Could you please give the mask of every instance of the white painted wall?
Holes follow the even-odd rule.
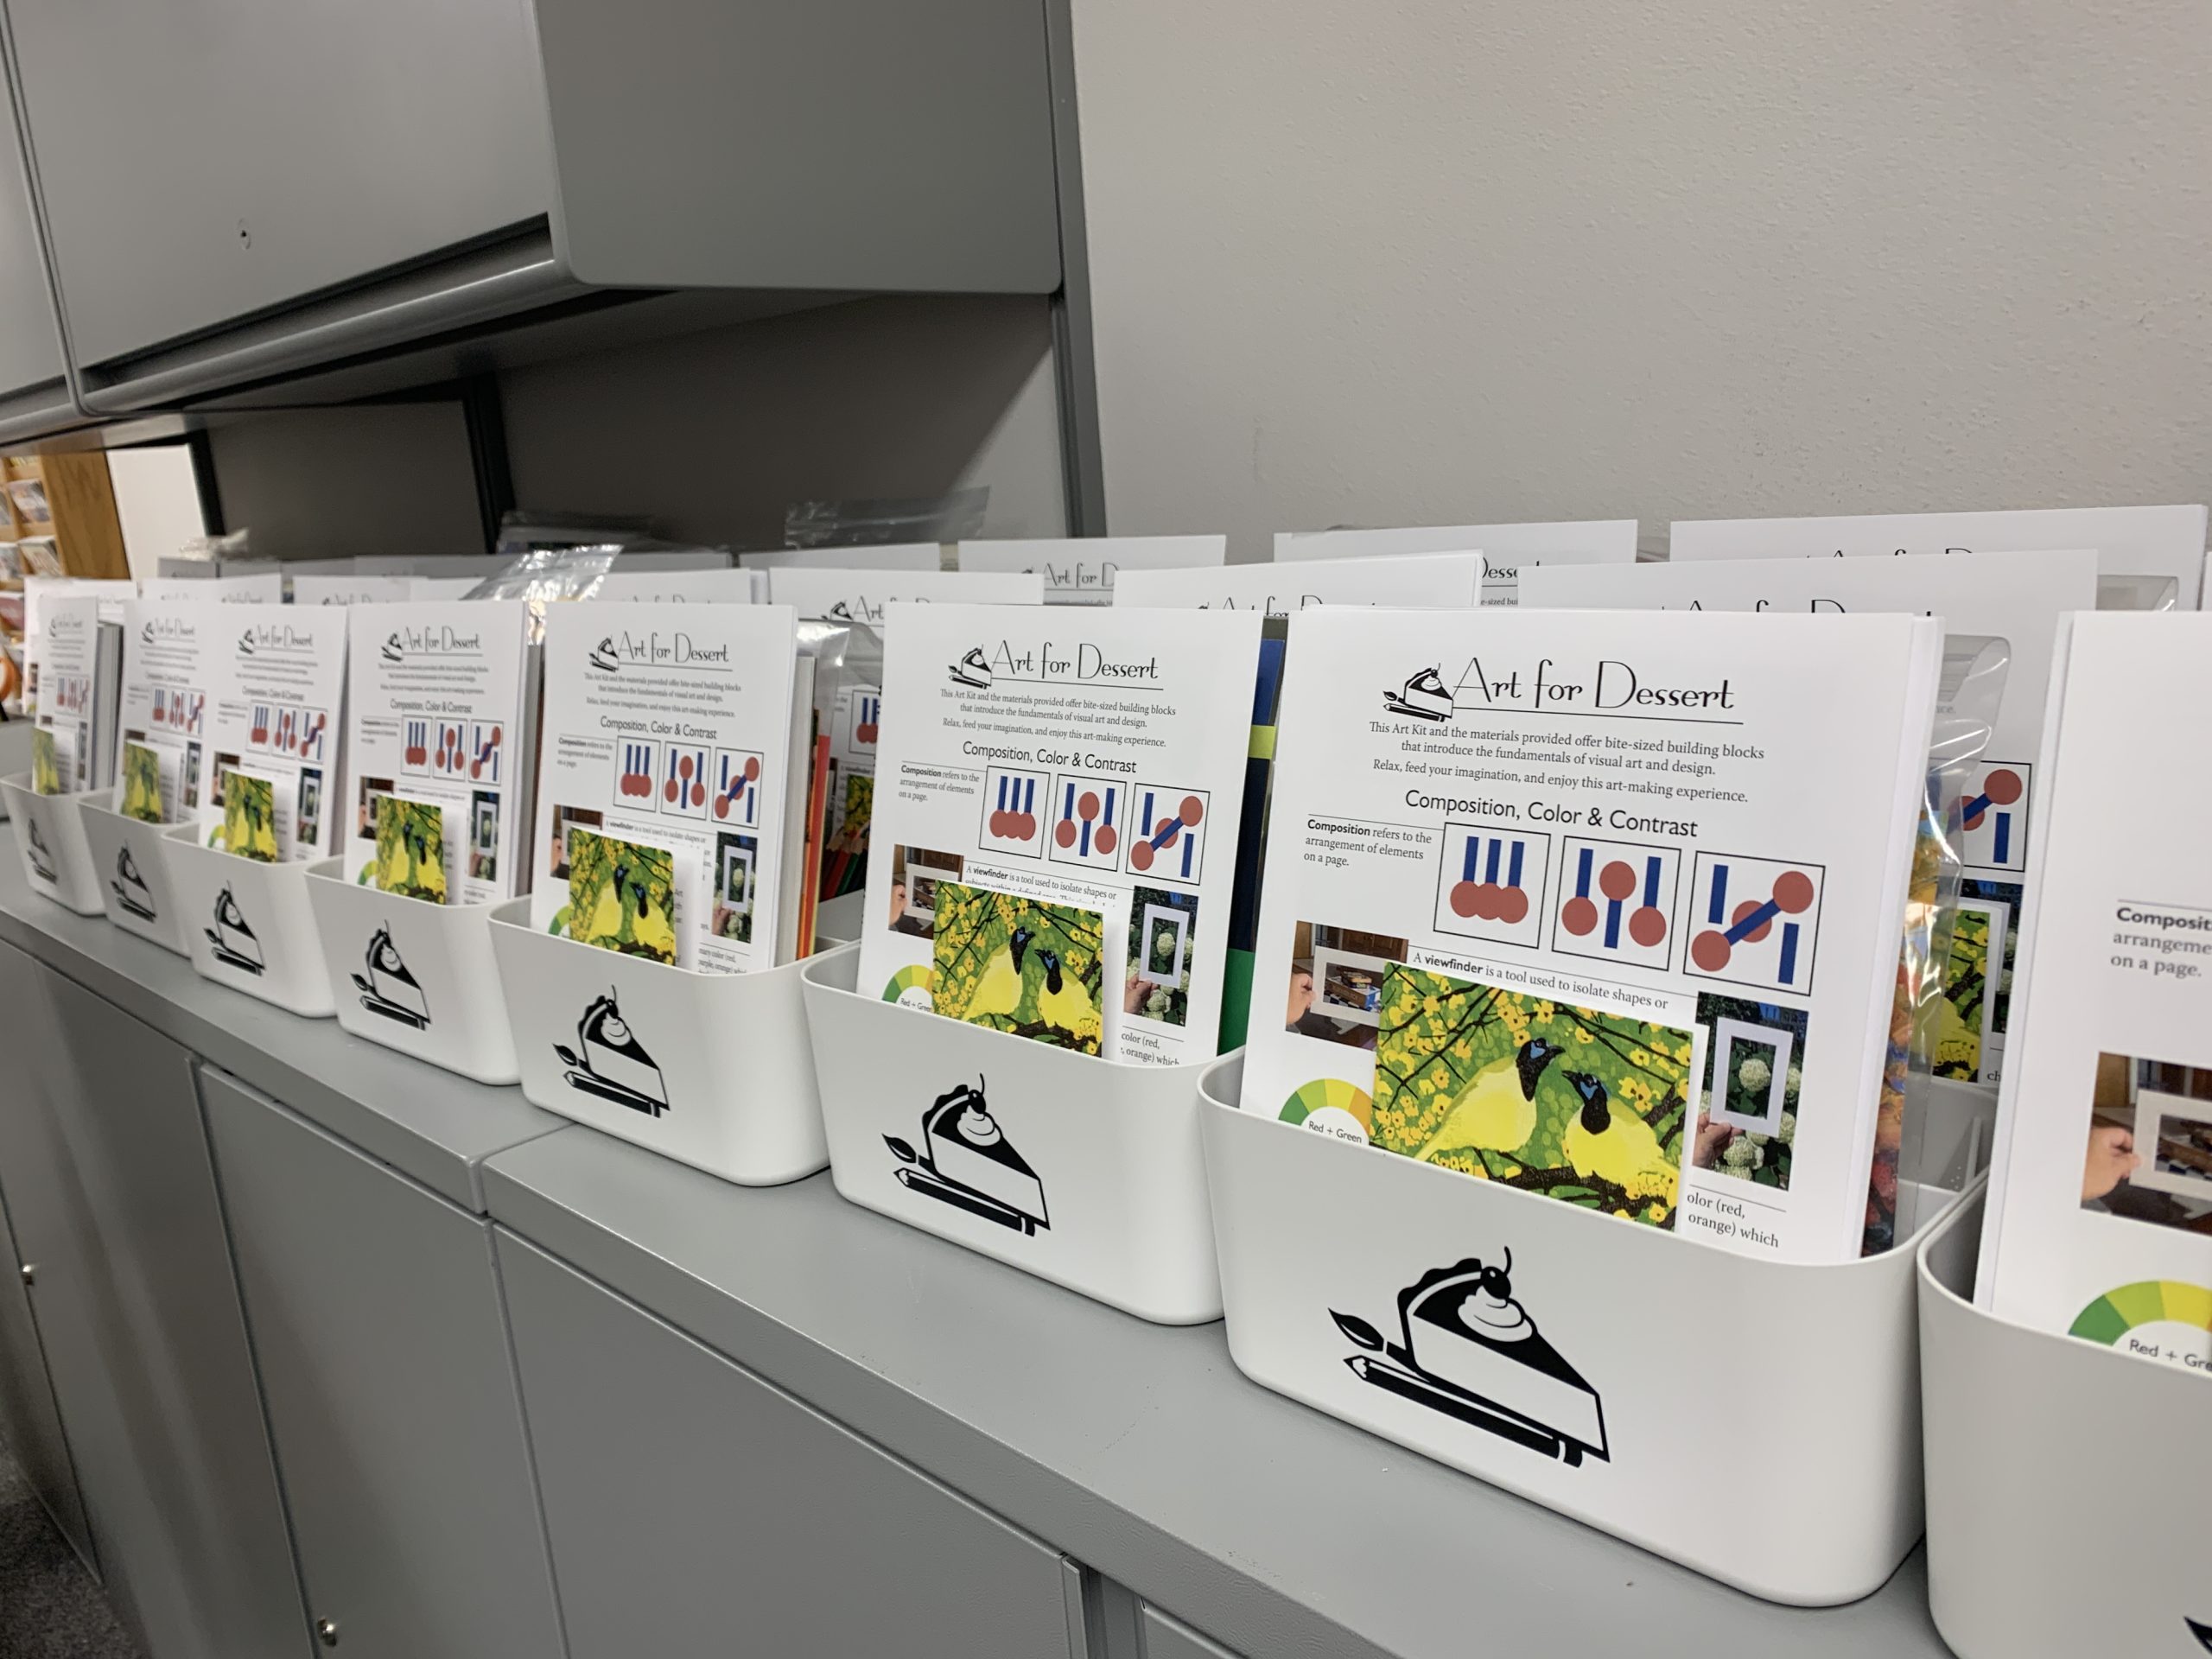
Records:
[[[1262,556],[1268,531],[1324,526],[1639,516],[1648,546],[1672,518],[2202,500],[2212,411],[2212,8],[2201,0],[1071,0],[1109,516],[1114,534],[1229,530],[1238,557]]]

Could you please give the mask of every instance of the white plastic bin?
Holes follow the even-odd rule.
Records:
[[[308,865],[302,862],[267,864],[199,844],[199,828],[188,823],[165,829],[160,842],[189,956],[196,970],[206,978],[307,1017],[330,1017],[336,1010],[306,887]]]
[[[1220,1317],[1221,1305],[1193,1087],[1201,1065],[1147,1067],[1103,1060],[855,994],[856,951],[817,958],[805,975],[805,998],[833,1177],[841,1196],[1159,1324],[1198,1324]]]
[[[80,810],[86,801],[107,794],[105,791],[45,797],[32,790],[29,772],[0,778],[0,798],[7,800],[10,823],[29,882],[33,890],[81,915],[100,915],[104,909],[92,855],[86,841]]]
[[[1203,1078],[1205,1135],[1231,1357],[1255,1382],[1758,1596],[1806,1606],[1844,1603],[1872,1592],[1895,1571],[1921,1531],[1921,1464],[1912,1249],[1840,1266],[1792,1266],[1751,1259],[1236,1109],[1242,1057],[1230,1057]]]
[[[2212,1534],[2203,1516],[2212,1486],[2212,1378],[2017,1324],[1974,1307],[1970,1300],[1986,1195],[1978,1191],[1927,1236],[1918,1252],[1930,1606],[1942,1636],[1961,1659],[2081,1659],[2081,1656],[2180,1656],[2212,1650]]]
[[[534,1103],[738,1184],[765,1186],[794,1180],[819,1171],[828,1160],[799,990],[802,963],[748,974],[702,974],[538,932],[530,927],[527,898],[493,908],[488,930],[524,1093]]]
[[[118,926],[181,956],[188,955],[181,918],[169,887],[166,858],[160,843],[168,826],[149,823],[116,811],[108,791],[84,800],[80,813],[85,837],[108,918]]]
[[[349,1033],[488,1084],[517,1083],[518,1071],[490,938],[490,906],[441,906],[346,881],[341,858],[308,864],[306,887],[340,1025]]]

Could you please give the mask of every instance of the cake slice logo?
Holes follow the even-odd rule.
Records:
[[[259,976],[265,969],[260,942],[236,902],[231,886],[226,883],[219,893],[213,909],[215,925],[205,931],[216,961],[239,971]]]
[[[416,1029],[425,1029],[433,1022],[423,988],[407,967],[385,924],[374,932],[365,952],[366,974],[357,972],[350,976],[365,1010]]]
[[[1438,722],[1450,721],[1455,711],[1455,696],[1440,677],[1440,665],[1423,668],[1408,677],[1401,687],[1384,690],[1383,700],[1388,712]]]
[[[1429,1270],[1397,1294],[1398,1335],[1389,1339],[1363,1318],[1330,1310],[1338,1329],[1360,1351],[1344,1362],[1360,1381],[1575,1467],[1588,1455],[1611,1461],[1599,1395],[1541,1333],[1512,1290],[1510,1249],[1495,1266],[1476,1257]]]
[[[556,1044],[554,1051],[569,1069],[563,1079],[570,1088],[656,1118],[671,1109],[661,1071],[620,1013],[613,988],[602,996],[596,997],[588,1005],[578,1026],[578,1050]]]
[[[36,817],[25,816],[26,832],[25,854],[34,874],[40,879],[50,884],[58,882],[59,872],[41,831],[40,821]]]
[[[2212,1652],[2212,1624],[2201,1623],[2194,1619],[2184,1617],[2184,1624],[2190,1632],[2208,1652]]]
[[[114,876],[111,888],[119,906],[129,913],[148,923],[157,921],[157,910],[154,898],[140,874],[127,842],[118,846]]]
[[[993,671],[980,645],[969,650],[959,661],[949,665],[948,673],[951,683],[971,689],[989,690],[993,683]]]
[[[923,1145],[919,1151],[902,1138],[886,1135],[886,1144],[901,1165],[893,1178],[909,1190],[1030,1236],[1050,1225],[1043,1185],[1036,1173],[1015,1148],[990,1110],[980,1073],[973,1089],[963,1083],[938,1096],[923,1117]]]

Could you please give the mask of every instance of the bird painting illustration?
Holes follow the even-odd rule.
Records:
[[[941,880],[936,889],[931,980],[932,1008],[940,1014],[1094,1055],[1100,1052],[1103,921],[1098,912]]]

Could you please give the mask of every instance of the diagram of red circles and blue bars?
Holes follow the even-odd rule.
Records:
[[[992,767],[984,774],[978,843],[983,850],[1011,855],[1040,859],[1044,855],[1052,783],[1047,773],[1014,768]]]
[[[872,747],[876,744],[880,728],[880,695],[871,692],[858,692],[852,698],[853,727],[852,741],[855,747]]]
[[[410,719],[404,721],[404,769],[410,771],[425,771],[429,768],[430,727],[429,721]]]
[[[1056,779],[1052,787],[1052,815],[1047,853],[1052,861],[1103,870],[1118,869],[1129,806],[1128,785],[1064,774]]]
[[[1808,993],[1811,984],[1824,872],[1822,867],[1701,852],[1695,858],[1688,924],[1691,932],[1686,970],[1703,976],[1783,992]]]
[[[309,707],[302,712],[296,747],[300,759],[319,762],[322,758],[329,722],[327,711]]]
[[[715,821],[743,827],[755,827],[760,820],[763,760],[760,753],[720,749],[715,751],[709,808]]]
[[[1446,822],[1444,828],[1434,926],[1440,932],[1501,943],[1534,946],[1541,943],[1551,837],[1544,833]]]
[[[499,782],[503,747],[503,728],[496,723],[474,722],[471,724],[468,748],[469,776],[473,782],[494,785]]]
[[[2024,762],[1978,766],[1970,773],[1956,803],[1961,859],[1968,865],[2005,869],[2024,869],[2026,859],[2028,785],[2032,768]]]
[[[709,758],[707,748],[671,742],[665,746],[660,775],[658,809],[666,815],[700,819],[708,817]]]
[[[300,728],[300,715],[296,709],[286,708],[276,711],[272,728],[272,746],[278,753],[289,753],[296,750]]]
[[[655,793],[658,767],[658,744],[646,741],[624,740],[620,743],[618,753],[617,804],[630,803],[649,807]]]
[[[435,746],[433,756],[433,770],[441,775],[454,776],[464,773],[467,763],[463,728],[459,722],[440,721],[435,726]]]
[[[1664,969],[1671,958],[1675,930],[1672,920],[1680,861],[1678,849],[1569,837],[1563,842],[1560,900],[1552,948],[1565,954]]]
[[[1131,795],[1136,811],[1136,833],[1128,846],[1127,861],[1130,872],[1154,879],[1196,884],[1200,880],[1210,792],[1140,783]]]
[[[273,714],[270,705],[253,705],[249,732],[249,741],[251,747],[264,748],[269,747]]]

